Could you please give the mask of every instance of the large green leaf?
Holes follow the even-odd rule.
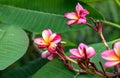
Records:
[[[17,67],[4,72],[3,73],[0,77],[1,78],[28,78],[32,76],[35,72],[48,62],[48,60],[44,59],[38,59],[34,60],[20,67]]]
[[[22,8],[25,8],[25,9],[21,9],[21,8],[16,8],[16,7],[21,7],[21,6],[17,6],[16,4],[17,4],[17,2],[20,3],[18,5],[20,4],[23,5],[23,2],[25,3],[28,4],[29,7],[31,7],[32,4],[29,4],[29,2],[33,2],[33,4],[38,1],[33,1],[33,0],[30,1],[25,1],[23,0],[23,2],[21,0],[20,1],[18,0],[15,2],[15,0],[10,1],[6,0],[2,2],[2,0],[1,0],[1,4],[6,4],[7,6],[2,5],[0,6],[1,18],[2,18],[3,23],[12,24],[16,26],[19,26],[27,30],[32,31],[32,32],[37,32],[37,33],[43,31],[44,29],[49,28],[52,29],[53,31],[57,31],[57,32],[65,32],[65,31],[69,31],[69,30],[78,30],[79,28],[83,27],[83,25],[80,26],[74,26],[72,28],[70,28],[66,25],[66,22],[67,20],[63,16],[64,13],[66,13],[66,12],[74,11],[75,10],[75,6],[77,3],[73,1],[73,2],[70,1],[70,2],[67,2],[63,0],[57,0],[57,1],[56,0],[50,0],[50,1],[47,0],[46,2],[44,0],[41,1],[41,0],[38,0],[39,2],[38,3],[39,3],[39,6],[37,5],[37,7],[40,7],[40,8],[38,8],[38,10],[36,11],[31,8],[30,8],[31,10],[26,9],[27,8],[27,6],[23,7]],[[90,11],[90,15],[87,16],[90,16],[96,19],[103,19],[103,16],[98,12],[96,10],[89,6],[90,6],[82,2],[80,2],[84,7]],[[7,4],[7,1],[10,2]],[[12,5],[12,6],[8,6],[8,5]],[[12,6],[16,6],[16,7],[12,7]],[[32,7],[36,5],[34,5]],[[14,2],[12,3],[12,2]],[[9,4],[9,3],[11,3]],[[71,4],[72,3],[72,5]],[[27,2],[28,2],[28,3]],[[88,22],[89,22],[89,21]]]
[[[74,10],[74,7],[76,4],[75,5],[76,1],[72,1],[72,0],[71,1],[67,0],[21,0],[23,1],[19,0],[10,0],[12,1],[8,0],[0,0],[0,4],[8,5],[22,8],[34,10],[45,12],[49,13],[60,14],[64,14],[65,12]]]
[[[74,77],[76,74],[76,73],[71,71],[64,66],[62,62],[61,64],[61,62],[57,60],[54,60],[50,62],[41,68],[33,77],[34,78],[74,78]],[[100,67],[98,63],[99,63],[100,60],[103,64],[103,59],[101,59],[100,54],[104,49],[105,51],[105,48],[103,44],[101,43],[97,43],[99,44],[94,44],[92,45],[95,49],[97,53],[95,57],[91,58],[91,62],[92,61],[96,64],[99,69],[100,69]],[[77,77],[76,78],[91,78],[89,77],[93,78],[97,78],[99,77],[89,75],[87,74],[83,74],[85,75],[80,75]],[[110,42],[109,44],[111,44]]]
[[[50,62],[41,68],[32,78],[75,78],[77,73],[71,71],[64,66],[63,63],[62,63],[58,60],[52,60],[54,61]],[[76,78],[90,78],[90,77],[93,78],[97,78],[90,75],[86,74],[87,75],[78,75]]]
[[[97,11],[90,6],[86,5],[88,4],[82,3],[85,1],[85,2],[89,1],[87,2],[92,1],[97,1],[99,0],[21,0],[23,1],[19,0],[0,0],[0,4],[8,5],[27,9],[35,10],[43,12],[51,13],[58,14],[62,14],[62,15],[67,12],[70,12],[75,10],[75,5],[76,7],[77,2],[81,2],[79,3],[83,5],[83,7],[85,7],[88,11],[91,7],[93,9],[89,12],[94,11],[95,13],[95,14],[99,15],[101,19],[103,18]]]
[[[27,35],[26,34],[21,28],[12,26],[4,25],[0,25],[0,29],[1,29],[0,33],[3,33],[1,34],[0,35],[1,39],[0,37],[0,70],[3,70],[4,69],[16,61],[24,55],[27,49],[29,40],[28,39]]]

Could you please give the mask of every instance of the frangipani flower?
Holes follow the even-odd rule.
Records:
[[[72,12],[64,14],[64,18],[65,17],[69,19],[70,19],[67,23],[67,25],[71,25],[75,23],[80,24],[86,24],[86,15],[90,13],[85,9],[78,3],[76,6],[76,11],[74,12]]]
[[[85,59],[85,51],[88,59],[89,58],[90,58],[96,54],[96,51],[93,49],[95,48],[89,47],[86,45],[82,43],[80,43],[77,50],[75,47],[74,49],[70,49],[70,53],[73,54],[69,57],[71,58],[78,59]]]
[[[103,65],[106,67],[111,67],[117,65],[119,65],[120,67],[120,42],[116,42],[114,45],[114,48],[111,50],[107,50],[101,53],[101,57],[106,60],[106,63]]]
[[[49,60],[53,60],[55,55],[47,50],[43,52],[42,51],[41,57],[43,58],[47,58]]]
[[[38,38],[34,39],[34,41],[38,46],[38,47],[42,49],[43,48],[48,48],[46,49],[50,52],[54,52],[58,43],[60,43],[61,39],[61,36],[59,34],[53,33],[52,32],[50,29],[47,29],[42,32],[42,37],[44,38]]]

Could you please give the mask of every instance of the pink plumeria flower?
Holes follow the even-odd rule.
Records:
[[[113,49],[111,50],[107,50],[101,53],[101,57],[106,60],[106,63],[103,65],[106,67],[112,67],[118,65],[120,66],[120,40],[118,43],[117,41],[114,45]]]
[[[48,48],[46,49],[50,52],[54,52],[56,48],[58,43],[60,43],[61,39],[61,36],[59,34],[53,33],[52,32],[50,29],[47,29],[43,31],[42,34],[42,38],[38,38],[34,39],[34,41],[38,46],[40,49],[44,48]]]
[[[95,48],[89,47],[85,44],[84,43],[80,43],[77,50],[75,47],[74,49],[70,49],[70,53],[73,54],[69,57],[75,59],[85,59],[85,51],[88,59],[89,58],[90,58],[96,54],[96,51],[93,49]]]
[[[55,54],[52,53],[47,50],[41,53],[41,55],[42,58],[47,58],[49,60],[53,60],[55,55]]]
[[[74,12],[72,12],[64,14],[64,17],[69,18],[67,19],[71,19],[67,22],[67,25],[71,25],[75,23],[80,24],[86,24],[86,15],[88,15],[90,13],[85,9],[78,3],[76,6],[76,11]]]

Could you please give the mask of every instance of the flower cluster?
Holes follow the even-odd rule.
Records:
[[[101,62],[99,62],[100,66],[101,66],[102,70],[99,70],[95,64],[95,63],[90,61],[91,57],[95,56],[97,53],[93,47],[90,47],[83,43],[80,43],[77,49],[75,48],[69,50],[69,52],[72,54],[69,56],[67,56],[64,51],[64,49],[61,43],[61,37],[60,35],[56,33],[51,33],[53,32],[49,29],[44,30],[42,33],[42,37],[34,39],[34,43],[38,45],[38,48],[46,50],[42,52],[41,55],[42,58],[46,58],[50,60],[53,60],[55,56],[58,56],[61,61],[63,61],[63,62],[68,68],[72,70],[80,73],[84,73],[95,74],[103,78],[119,78],[120,76],[120,70],[119,72],[120,66],[120,41],[114,43],[113,49],[110,49],[110,48],[107,43],[102,33],[102,23],[101,21],[97,21],[92,18],[90,18],[94,24],[94,26],[93,26],[86,21],[86,15],[87,15],[90,13],[85,9],[78,3],[76,6],[76,10],[75,12],[65,13],[64,16],[65,17],[69,19],[69,21],[67,23],[69,26],[75,23],[78,24],[85,24],[92,29],[99,33],[99,35],[103,42],[107,50],[101,52],[101,57],[106,60],[105,64],[104,65],[106,68],[113,67],[115,68],[115,73],[107,72],[106,73],[103,67]],[[75,68],[75,67],[71,64],[74,63],[81,67],[82,71]]]

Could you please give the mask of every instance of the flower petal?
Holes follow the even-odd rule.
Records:
[[[82,43],[80,43],[78,47],[78,49],[83,50],[88,48],[88,46],[86,44]]]
[[[84,52],[88,47],[86,44],[82,43],[80,43],[78,47],[79,53],[82,57],[86,55],[85,54]]]
[[[70,25],[74,24],[77,20],[70,20],[65,24]]]
[[[42,58],[46,58],[50,55],[50,51],[49,53],[47,50],[43,52],[42,51],[41,56]]]
[[[48,48],[48,51],[52,53],[54,53],[56,49],[57,44],[56,46],[56,44],[51,42]]]
[[[43,38],[35,38],[34,41],[35,44],[39,45],[43,45],[44,46],[45,45],[46,47],[47,44],[44,40]]]
[[[116,42],[114,45],[114,50],[117,56],[120,57],[120,42]]]
[[[108,50],[104,51],[102,54],[101,52],[101,57],[106,60],[113,61],[115,61],[120,60],[118,56],[115,54],[114,50]]]
[[[38,45],[38,48],[43,48],[47,47],[48,44],[44,42],[46,41],[43,40],[43,38],[35,38],[34,41],[34,43]]]
[[[77,24],[86,24],[86,18],[80,18],[77,22]]]
[[[47,42],[48,42],[49,38],[52,34],[52,31],[49,29],[47,29],[43,31],[42,34],[43,39]]]
[[[79,3],[77,3],[76,8],[76,12],[78,16],[80,15],[80,11],[84,9],[83,8]]]
[[[80,17],[82,18],[89,14],[89,12],[85,9],[84,9],[80,11]]]
[[[78,18],[75,12],[72,12],[64,14],[64,18],[65,17],[69,19],[78,19]]]
[[[49,38],[49,42],[52,42],[56,35],[56,33],[53,33]]]
[[[53,60],[54,59],[54,55],[52,54],[47,57],[49,61],[50,60]]]
[[[82,57],[80,54],[78,49],[70,49],[70,53],[75,56],[78,57]]]
[[[49,39],[50,42],[59,43],[61,40],[61,36],[58,34],[55,33],[51,35]]]
[[[48,47],[45,45],[38,45],[38,48],[42,49]]]
[[[112,67],[120,63],[120,61],[108,61],[103,65],[108,68],[111,67]]]
[[[44,42],[43,38],[35,38],[34,41],[35,44],[39,45]]]
[[[97,52],[93,49],[95,48],[89,47],[86,49],[87,57],[88,58],[89,58],[95,55],[96,53]]]

